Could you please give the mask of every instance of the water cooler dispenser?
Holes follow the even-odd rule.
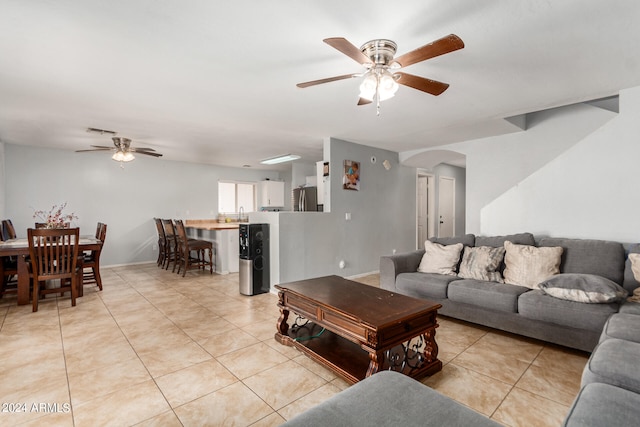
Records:
[[[249,296],[269,292],[270,288],[269,259],[269,224],[240,224],[239,233],[239,290],[241,294]]]

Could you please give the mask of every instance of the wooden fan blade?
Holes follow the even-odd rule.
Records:
[[[105,149],[113,149],[116,147],[112,146],[108,146],[96,145],[89,145],[94,148]]]
[[[359,74],[348,74],[344,75],[328,78],[317,80],[302,83],[298,83],[296,86],[300,88],[305,88],[307,87],[316,85],[335,81],[340,80],[347,79],[359,76]]]
[[[397,83],[406,86],[437,96],[444,92],[449,86],[449,84],[405,73],[399,72],[394,74],[394,76],[398,76]]]
[[[156,151],[155,149],[142,147],[137,147],[133,148],[133,147],[129,149],[133,151]]]
[[[370,58],[363,54],[360,49],[344,38],[337,37],[335,38],[329,38],[322,40],[327,44],[333,47],[344,54],[348,56],[357,62],[361,64],[368,64],[372,63]]]
[[[358,106],[363,105],[371,104],[372,102],[373,101],[363,98],[359,98],[359,100],[357,104]]]
[[[74,152],[83,152],[100,151],[110,151],[114,150],[113,148],[109,148],[103,147],[105,148],[86,149],[82,150],[77,150]]]
[[[404,54],[399,57],[394,59],[393,62],[397,63],[402,67],[404,67],[435,57],[460,49],[464,48],[464,43],[457,35],[451,34],[426,45]]]
[[[155,157],[161,157],[164,155],[159,153],[154,152],[142,151],[137,151],[134,149],[129,150],[136,153],[136,154],[140,154],[147,155]]]

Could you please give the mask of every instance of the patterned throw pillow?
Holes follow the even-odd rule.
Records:
[[[487,246],[479,247],[465,247],[459,270],[458,276],[468,279],[473,279],[505,283],[499,270],[505,254],[505,247],[499,247],[495,248]]]
[[[636,281],[640,282],[640,253],[631,253],[627,256],[631,262],[633,276]]]
[[[563,247],[537,247],[526,245],[518,245],[507,241],[503,244],[506,250],[504,277],[505,283],[527,287],[536,290],[539,283],[554,275],[559,274],[559,268],[563,251]]]
[[[450,245],[443,245],[426,240],[425,243],[425,253],[418,268],[418,272],[429,273],[434,273],[450,275],[456,275],[457,265],[460,259],[460,254],[464,245],[461,243]]]
[[[620,301],[627,297],[628,293],[624,288],[612,281],[601,276],[590,274],[558,274],[540,283],[539,287],[544,293],[557,298],[572,301],[584,303],[608,303]]]

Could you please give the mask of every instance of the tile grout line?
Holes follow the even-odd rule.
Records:
[[[493,419],[493,417],[516,387],[517,384],[533,364],[535,360],[539,357],[543,350],[544,350],[545,346],[543,345],[537,353],[535,357],[529,363],[526,369],[524,369],[522,373],[514,382],[511,386],[509,390],[504,397],[496,407],[496,408],[491,415],[490,418]]]

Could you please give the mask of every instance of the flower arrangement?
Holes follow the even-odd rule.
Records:
[[[59,205],[53,205],[49,211],[39,210],[34,212],[33,218],[37,218],[41,220],[45,225],[46,223],[46,228],[63,228],[68,227],[71,221],[79,218],[73,213],[67,214],[63,212],[68,202],[65,202]]]

